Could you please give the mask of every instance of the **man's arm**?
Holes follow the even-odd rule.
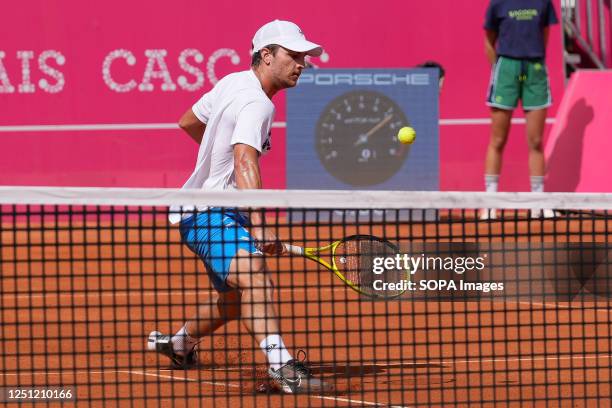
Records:
[[[544,50],[545,48],[546,50],[548,41],[550,30],[548,26],[547,26],[543,28],[543,36]]]
[[[182,116],[179,121],[179,127],[185,131],[197,144],[201,143],[206,125],[207,124],[203,123],[196,117],[191,108],[190,108]]]
[[[234,170],[237,189],[262,189],[261,175],[259,163],[259,152],[251,146],[239,143],[234,145],[233,149],[234,153]],[[250,209],[251,234],[262,244],[262,251],[269,254],[283,253],[283,247],[274,233],[271,228],[264,228],[265,221],[264,210]]]
[[[234,153],[234,169],[237,189],[261,189],[262,187],[261,176],[259,162],[259,152],[251,146],[239,143],[234,145],[233,149]],[[263,223],[263,217],[259,211],[255,211],[251,213],[251,224],[255,227],[260,227]]]
[[[495,44],[497,40],[498,32],[491,30],[485,30],[486,35],[485,36],[485,52],[488,59],[491,64],[493,64],[496,62],[497,58],[495,47]]]

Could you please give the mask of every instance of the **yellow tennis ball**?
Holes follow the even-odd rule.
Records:
[[[397,137],[400,142],[404,144],[412,144],[416,138],[416,134],[415,130],[411,127],[402,127],[399,131]]]

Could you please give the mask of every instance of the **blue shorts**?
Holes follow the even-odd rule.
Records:
[[[251,254],[264,255],[256,248],[255,240],[244,226],[249,226],[249,220],[234,209],[212,208],[203,212],[199,212],[192,216],[182,220],[180,224],[180,231],[183,242],[196,254],[200,257],[207,267],[207,271],[215,289],[220,292],[226,292],[234,289],[227,285],[225,281],[229,273],[229,266],[240,248]]]

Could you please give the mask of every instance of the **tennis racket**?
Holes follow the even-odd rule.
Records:
[[[304,248],[288,244],[284,244],[288,253],[303,256],[320,264],[332,272],[353,290],[363,295],[373,298],[380,298],[391,299],[399,296],[406,291],[406,287],[402,289],[391,288],[383,283],[398,283],[402,280],[406,281],[410,279],[410,273],[406,270],[390,269],[378,274],[373,271],[375,258],[395,257],[399,252],[398,247],[386,240],[370,235],[352,235],[328,245],[316,248]]]

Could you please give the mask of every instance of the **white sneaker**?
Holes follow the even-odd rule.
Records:
[[[497,217],[496,209],[488,209],[484,208],[486,209],[481,209],[479,215],[479,219],[483,221],[490,220],[495,220]]]
[[[559,214],[555,211],[551,209],[533,209],[535,210],[531,210],[531,218],[533,219],[537,219],[541,218],[548,219],[555,218],[559,216]]]
[[[310,369],[304,360],[293,359],[288,362],[277,370],[269,368],[268,372],[270,376],[284,393],[295,394],[302,393],[323,394],[332,392],[334,389],[333,385],[316,378],[311,374]]]
[[[196,347],[186,355],[179,354],[173,350],[172,337],[171,335],[165,335],[157,331],[152,331],[149,335],[147,341],[147,349],[150,351],[155,351],[171,359],[171,367],[174,369],[190,369],[198,365],[198,355]]]

